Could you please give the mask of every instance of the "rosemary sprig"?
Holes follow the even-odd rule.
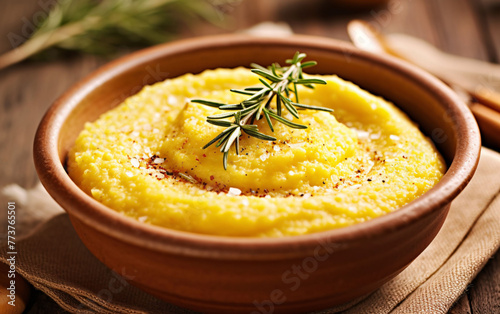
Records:
[[[205,145],[204,149],[215,143],[223,154],[223,166],[227,171],[227,160],[229,151],[232,145],[235,145],[236,154],[239,154],[239,139],[243,132],[258,139],[269,141],[276,141],[275,137],[267,135],[259,131],[258,126],[253,123],[264,116],[272,132],[274,132],[272,119],[291,128],[306,130],[307,126],[290,121],[283,116],[285,110],[298,120],[298,110],[302,109],[319,110],[329,112],[333,110],[327,108],[300,104],[297,86],[302,85],[308,88],[314,88],[313,84],[327,84],[324,80],[315,78],[305,79],[303,75],[303,69],[318,64],[314,61],[302,62],[307,54],[296,52],[293,58],[285,61],[289,66],[282,66],[274,62],[268,69],[257,64],[252,64],[252,72],[259,76],[259,80],[263,86],[257,87],[250,87],[243,89],[231,89],[232,92],[250,96],[238,104],[226,104],[207,100],[195,99],[191,101],[197,103],[231,112],[214,115],[207,117],[207,122],[226,129]],[[295,103],[291,98],[292,93],[295,98]],[[233,117],[233,121],[223,120]],[[275,107],[271,107],[274,99]]]
[[[235,5],[241,0],[102,0],[79,0],[77,1],[56,1],[46,18],[36,26],[37,28],[26,41],[24,37],[14,33],[9,33],[8,37],[14,49],[0,56],[0,70],[52,47],[89,53],[106,55],[114,53],[122,46],[144,46],[161,43],[173,38],[179,27],[184,26],[195,18],[202,18],[214,24],[222,26],[224,7]]]

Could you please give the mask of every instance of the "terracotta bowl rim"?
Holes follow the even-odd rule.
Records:
[[[105,65],[90,74],[76,84],[55,101],[42,120],[36,133],[34,145],[34,155],[35,165],[41,181],[51,195],[69,214],[72,219],[77,219],[107,235],[119,238],[131,244],[171,253],[212,258],[252,259],[256,260],[299,255],[309,252],[321,243],[339,244],[346,243],[353,244],[380,237],[395,230],[402,228],[440,208],[449,204],[463,189],[471,179],[477,166],[481,146],[478,127],[468,107],[442,82],[420,69],[390,56],[377,55],[359,50],[346,42],[327,38],[304,35],[296,35],[285,38],[256,37],[245,35],[217,35],[180,40],[151,47],[127,55]],[[124,216],[100,203],[82,191],[69,177],[60,161],[58,151],[59,132],[66,118],[87,93],[105,81],[113,78],[134,67],[148,62],[169,53],[195,50],[210,47],[224,47],[249,43],[285,47],[304,47],[338,53],[347,53],[352,60],[362,60],[374,63],[404,76],[426,89],[446,107],[455,122],[458,134],[456,154],[446,173],[440,182],[421,197],[393,212],[353,226],[304,235],[276,238],[243,238],[198,234],[149,225]]]

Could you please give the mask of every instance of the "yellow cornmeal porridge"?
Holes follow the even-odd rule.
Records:
[[[299,121],[290,115],[288,119],[309,126],[303,130],[293,129],[273,121],[274,133],[270,131],[264,118],[257,122],[260,131],[278,138],[273,142],[260,140],[243,134],[240,141],[240,154],[236,155],[233,146],[229,154],[227,171],[223,169],[222,154],[215,145],[201,149],[224,128],[206,123],[206,117],[218,113],[218,109],[190,102],[190,98],[213,100],[225,103],[240,103],[246,96],[230,92],[230,88],[243,88],[259,84],[258,78],[246,68],[208,70],[198,75],[187,75],[148,86],[116,108],[104,114],[96,121],[85,126],[69,155],[68,170],[71,177],[84,191],[112,209],[144,222],[169,228],[204,234],[252,237],[276,237],[305,234],[359,223],[395,210],[428,191],[443,175],[446,166],[431,143],[405,115],[393,105],[335,76],[322,76],[328,84],[317,86],[313,90],[304,88],[299,91],[301,103],[332,108],[332,113],[301,109]]]

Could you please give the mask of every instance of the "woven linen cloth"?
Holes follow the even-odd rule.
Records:
[[[478,273],[500,246],[500,177],[498,173],[500,166],[500,154],[483,147],[477,172],[468,186],[452,204],[449,214],[440,232],[426,250],[401,273],[366,298],[316,313],[335,313],[342,311],[349,313],[446,313]],[[73,229],[68,217],[50,197],[41,186],[28,191],[16,186],[3,187],[3,202],[16,201],[18,235],[24,233],[23,239],[17,239],[17,272],[35,287],[54,299],[61,307],[71,312],[84,313],[88,312],[109,313],[195,313],[164,302],[130,285],[128,281],[133,275],[120,277],[95,258],[82,243]],[[0,254],[0,261],[5,262],[8,257],[4,242]]]

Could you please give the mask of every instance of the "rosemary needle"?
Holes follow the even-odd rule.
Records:
[[[327,84],[324,80],[314,78],[304,79],[302,69],[318,64],[314,61],[302,62],[306,55],[305,53],[296,52],[293,58],[285,61],[288,65],[283,67],[274,62],[268,69],[257,64],[252,64],[252,72],[259,76],[259,80],[262,86],[239,89],[231,89],[232,92],[250,96],[238,104],[226,104],[209,100],[195,99],[191,102],[217,108],[227,112],[207,117],[207,123],[226,128],[223,131],[205,145],[204,149],[214,144],[218,147],[223,154],[223,166],[227,171],[227,161],[230,148],[234,145],[237,154],[239,154],[239,138],[243,133],[262,140],[275,141],[275,137],[262,133],[254,123],[264,117],[272,132],[274,131],[272,119],[294,129],[304,129],[308,126],[291,121],[282,116],[285,110],[298,119],[298,110],[303,109],[318,110],[330,112],[329,108],[300,104],[297,86],[302,85],[308,88],[314,88],[313,84]],[[295,101],[290,98],[293,93]],[[274,99],[275,107],[271,107]],[[232,121],[224,120],[232,117]]]
[[[89,53],[107,55],[115,53],[120,47],[141,46],[146,46],[165,42],[173,38],[180,27],[197,18],[202,18],[214,24],[223,25],[224,7],[237,5],[240,0],[220,0],[216,1],[198,0],[80,0],[76,1],[56,1],[44,20],[36,25],[36,29],[28,39],[15,33],[9,33],[7,37],[14,49],[0,56],[0,70],[52,47]]]

